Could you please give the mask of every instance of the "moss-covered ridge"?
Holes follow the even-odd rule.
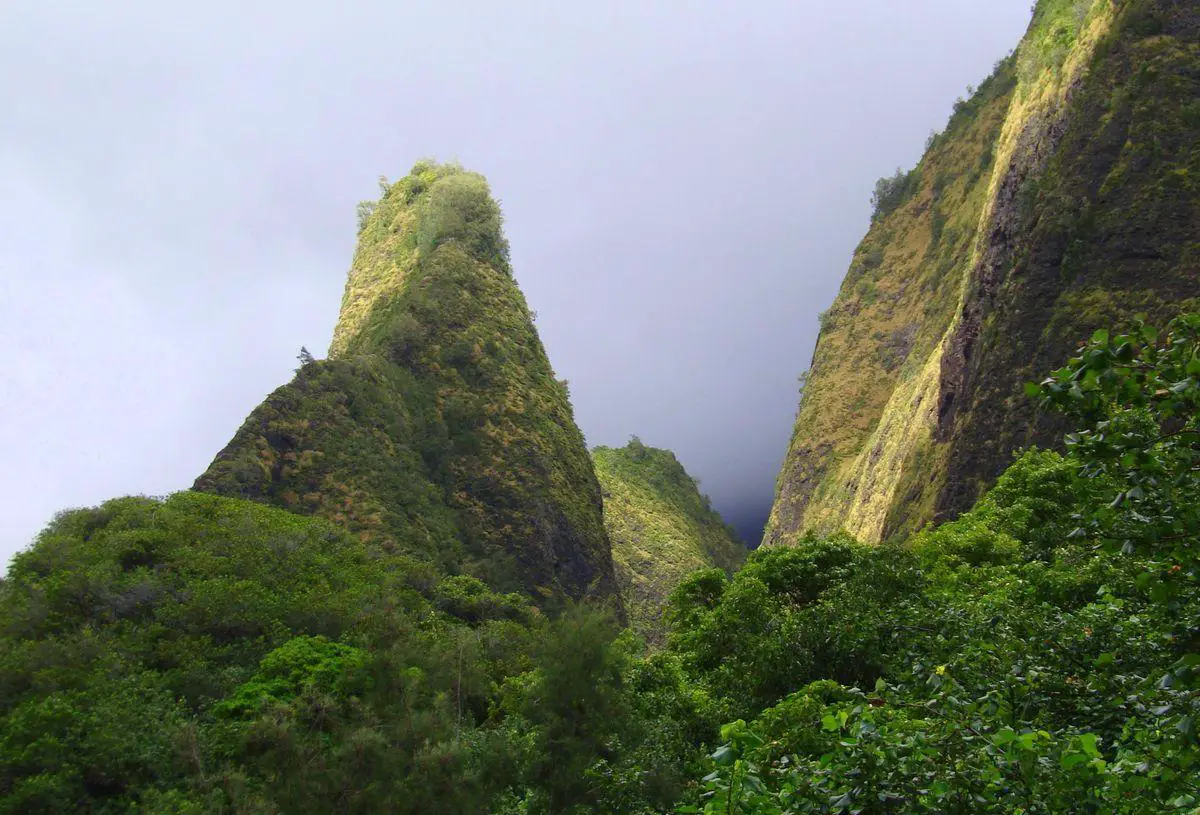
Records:
[[[404,178],[389,187],[363,225],[328,360],[309,363],[256,410],[196,484],[197,489],[252,498],[331,518],[388,547],[423,554],[451,570],[473,572],[504,591],[520,586],[542,598],[616,595],[611,556],[602,520],[600,491],[581,432],[575,425],[566,387],[555,378],[525,301],[511,273],[498,208],[483,177],[454,165],[421,162]]]
[[[731,571],[742,563],[748,551],[731,528],[727,526],[671,451],[646,446],[635,437],[623,448],[597,447],[591,452],[604,497],[604,520],[611,540],[616,575],[631,624],[655,643],[661,638],[664,628],[661,616],[667,596],[686,575],[698,569],[716,567]]]
[[[1014,61],[1006,59],[956,113],[943,133],[934,139],[921,163],[904,177],[904,198],[890,211],[880,210],[855,255],[835,303],[822,317],[822,325],[766,534],[767,542],[783,541],[811,528],[831,532],[844,527],[860,538],[878,538],[880,504],[886,509],[894,489],[894,460],[929,432],[940,349],[957,309],[971,250],[988,197],[998,141],[1016,85]],[[893,412],[889,422],[880,421],[891,401],[910,410]]]
[[[1140,0],[1115,6],[1108,0],[1041,0],[1022,45],[969,100],[959,104],[945,132],[933,139],[919,166],[895,183],[859,249],[837,299],[825,316],[765,540],[785,543],[804,531],[846,529],[863,540],[876,541],[965,509],[1006,464],[1013,449],[1033,441],[1048,441],[1053,429],[1033,415],[1020,393],[1022,381],[1065,360],[1077,337],[1140,310],[1167,317],[1197,294],[1196,114],[1197,18],[1192,10],[1158,0]]]

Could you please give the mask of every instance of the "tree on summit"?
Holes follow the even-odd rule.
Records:
[[[296,370],[298,372],[304,369],[309,365],[316,361],[314,357],[303,344],[297,357],[300,363],[300,368]]]

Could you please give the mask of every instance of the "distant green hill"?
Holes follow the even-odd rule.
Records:
[[[653,641],[659,641],[665,628],[662,617],[666,596],[692,571],[715,566],[730,571],[740,566],[748,550],[724,522],[671,451],[644,446],[636,437],[623,448],[597,447],[591,452],[604,497],[604,520],[611,540],[618,584],[632,624]]]

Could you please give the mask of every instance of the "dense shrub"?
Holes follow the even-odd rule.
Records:
[[[601,800],[664,804],[680,793],[680,776],[704,731],[679,671],[638,664],[610,615],[580,605],[551,620],[534,610],[524,595],[497,595],[471,576],[436,577],[427,564],[385,551],[320,521],[242,500],[184,492],[163,500],[128,498],[61,515],[13,564],[0,590],[0,813],[123,812],[482,812],[508,799],[524,813],[561,812]],[[662,757],[638,751],[640,741],[655,738]],[[624,689],[629,680],[647,695],[635,703]],[[652,778],[635,768],[634,761],[657,767]]]
[[[871,197],[872,213],[872,220],[878,220],[885,217],[896,209],[910,197],[918,189],[920,182],[920,174],[918,169],[907,171],[898,168],[893,176],[880,178],[876,183]]]

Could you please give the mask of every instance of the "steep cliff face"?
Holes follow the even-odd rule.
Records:
[[[915,169],[880,187],[877,213],[822,327],[764,541],[784,544],[806,530],[829,532],[843,528],[865,541],[877,541],[962,512],[991,483],[1019,446],[1052,442],[1054,428],[1023,398],[1022,383],[1064,362],[1079,337],[1143,311],[1157,320],[1196,306],[1200,282],[1200,7],[1166,0],[1041,0],[1022,44],[954,115]]]
[[[616,591],[599,490],[582,434],[575,424],[565,385],[556,380],[510,267],[499,212],[483,177],[455,166],[419,163],[407,177],[390,186],[363,225],[328,360],[305,363],[293,381],[277,390],[255,411],[194,487],[200,490],[255,499],[331,519],[383,547],[426,556],[453,570],[464,569],[503,591],[521,587],[540,597],[612,596]]]
[[[701,568],[716,567],[731,571],[740,566],[748,551],[703,495],[671,451],[648,447],[635,438],[623,448],[596,447],[592,454],[604,498],[604,521],[611,540],[617,579],[630,623],[652,642],[660,642],[664,629],[662,614],[664,600],[686,575]]]

